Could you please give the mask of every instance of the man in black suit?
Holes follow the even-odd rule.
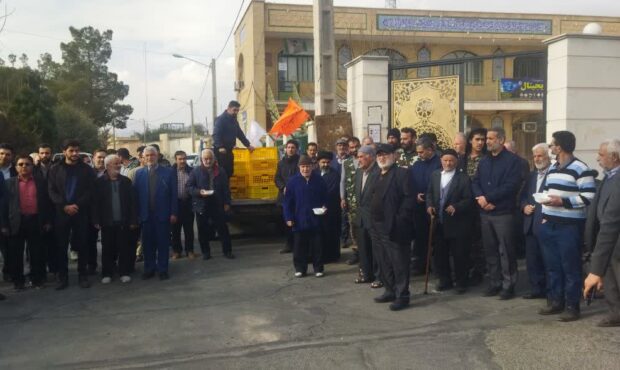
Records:
[[[5,181],[17,176],[17,171],[13,165],[14,147],[7,143],[0,143],[0,176],[2,176]],[[3,280],[7,282],[11,280],[11,274],[8,254],[9,242],[9,238],[1,234],[0,235],[0,252],[2,255],[4,263],[2,271],[3,275]]]
[[[376,303],[393,302],[390,306],[390,310],[395,311],[402,310],[408,306],[410,298],[409,287],[410,265],[410,244],[413,238],[412,227],[412,213],[415,200],[409,182],[409,176],[407,170],[399,167],[395,164],[394,147],[388,144],[381,144],[377,146],[377,163],[380,168],[380,173],[375,184],[370,206],[371,214],[371,235],[373,247],[377,249],[376,255],[379,261],[381,273],[381,279],[386,291],[380,296],[375,298]]]
[[[340,174],[331,165],[334,156],[332,152],[326,151],[322,151],[318,153],[317,159],[319,168],[316,170],[327,185],[327,194],[328,198],[327,205],[327,214],[320,218],[323,246],[322,257],[324,263],[328,263],[337,262],[340,257],[341,212],[340,203]]]
[[[441,156],[442,170],[437,170],[432,173],[426,197],[427,212],[431,217],[435,217],[437,221],[434,236],[435,246],[435,264],[440,282],[436,289],[440,291],[451,289],[453,285],[452,273],[450,265],[450,254],[453,256],[457,293],[461,294],[465,292],[468,284],[468,243],[472,225],[473,198],[471,191],[471,184],[467,174],[456,169],[458,161],[458,155],[454,149],[446,149]]]
[[[604,142],[600,147],[597,159],[600,165],[605,171],[605,176],[590,207],[586,227],[585,242],[588,250],[594,246],[590,260],[590,273],[584,283],[584,298],[588,295],[591,289],[602,290],[604,281],[605,298],[610,308],[609,315],[597,324],[602,327],[615,327],[620,326],[620,173],[620,140],[615,139]]]
[[[539,240],[540,225],[542,224],[542,205],[534,201],[533,194],[542,192],[550,166],[549,149],[548,145],[544,143],[539,143],[532,148],[533,158],[535,169],[526,178],[526,182],[521,193],[520,200],[520,209],[523,214],[523,233],[525,237],[525,243],[526,263],[530,286],[530,292],[523,296],[524,299],[532,299],[545,298],[547,295],[547,285],[545,273],[545,265],[543,257],[542,245]]]
[[[359,166],[355,173],[354,184],[355,199],[357,199],[357,210],[353,223],[357,230],[356,241],[358,247],[360,275],[355,281],[357,283],[372,283],[374,287],[380,287],[380,269],[376,256],[376,248],[373,248],[371,237],[371,202],[376,181],[381,171],[375,161],[376,154],[374,148],[370,146],[363,146],[358,151],[357,157]]]

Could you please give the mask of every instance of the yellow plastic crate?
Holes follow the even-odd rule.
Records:
[[[274,186],[248,186],[248,199],[275,199],[278,194],[278,188]]]
[[[234,148],[233,151],[234,158],[234,162],[248,162],[250,159],[250,154],[248,149],[242,148]]]
[[[239,162],[235,161],[234,164],[234,176],[248,176],[250,172],[250,169],[249,162]]]
[[[249,186],[271,186],[275,184],[274,180],[275,174],[270,172],[268,173],[252,173],[248,176],[249,180]]]
[[[249,156],[249,160],[252,161],[272,160],[278,162],[278,152],[276,147],[259,147],[254,150]]]
[[[253,158],[250,162],[250,169],[251,173],[255,173],[259,172],[263,173],[266,172],[275,173],[277,169],[277,160],[253,160]]]
[[[248,198],[248,188],[245,184],[244,186],[230,186],[231,198],[234,199],[244,199]]]
[[[248,183],[248,176],[246,175],[239,175],[235,174],[235,175],[230,177],[229,181],[230,185],[230,187],[239,187],[239,186],[243,187],[247,187]]]

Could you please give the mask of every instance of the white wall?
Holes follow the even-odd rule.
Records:
[[[596,154],[602,141],[612,138],[620,138],[620,37],[611,36],[576,34],[564,34],[545,41],[548,47],[547,124],[547,142],[550,142],[552,133],[559,130],[568,130],[574,133],[577,139],[576,156],[587,163],[592,168],[600,169],[596,161]]]

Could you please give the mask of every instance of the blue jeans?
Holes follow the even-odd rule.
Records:
[[[579,305],[582,287],[582,269],[581,248],[583,236],[582,232],[583,226],[582,222],[576,223],[564,224],[548,221],[541,225],[540,232],[540,241],[542,245],[543,254],[547,272],[549,290],[548,297],[553,303],[564,303],[570,307],[575,307]]]
[[[530,286],[530,290],[531,294],[547,294],[547,281],[545,263],[542,247],[538,236],[531,234],[527,234],[525,237],[525,241],[526,263]]]

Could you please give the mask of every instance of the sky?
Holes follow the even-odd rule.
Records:
[[[206,118],[212,124],[211,76],[207,79],[208,68],[188,60],[175,58],[171,55],[177,53],[207,64],[221,52],[216,64],[217,76],[218,114],[223,111],[228,101],[235,98],[233,87],[234,75],[234,38],[224,47],[238,10],[243,2],[242,16],[250,0],[177,0],[173,2],[164,0],[0,0],[0,15],[6,5],[10,14],[4,30],[0,35],[0,57],[6,61],[9,54],[28,54],[31,67],[36,67],[36,61],[43,52],[50,52],[56,61],[61,61],[60,42],[70,41],[69,27],[92,26],[100,30],[112,29],[114,33],[112,44],[113,53],[108,67],[131,89],[124,102],[133,105],[134,111],[126,129],[119,134],[129,134],[143,131],[143,118],[152,129],[165,122],[183,122],[187,125],[190,120],[189,106],[179,101],[194,100],[195,122],[204,124]],[[616,0],[498,0],[461,0],[397,0],[399,8],[414,9],[563,14],[611,16],[620,17],[620,1]],[[335,6],[384,7],[385,0],[334,0]],[[277,3],[313,4],[311,0],[271,0]]]

